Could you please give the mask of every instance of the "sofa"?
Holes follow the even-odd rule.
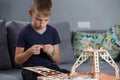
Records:
[[[14,20],[9,21],[1,20],[0,20],[0,80],[23,80],[21,74],[22,65],[16,64],[15,61],[14,56],[15,58],[15,46],[16,38],[20,29],[24,27],[25,25],[29,23],[30,22],[26,22]],[[72,38],[72,32],[70,31],[70,27],[69,22],[65,21],[62,22],[50,23],[50,25],[56,28],[58,32],[62,43],[60,45],[60,56],[61,58],[59,63],[58,64],[60,67],[61,68],[69,70],[71,70],[72,67],[76,60],[73,50],[72,43],[71,44]],[[110,65],[106,63],[102,63],[100,70],[103,72],[111,74],[115,75],[114,74],[114,70]],[[76,70],[77,72],[81,72],[88,71],[90,70],[90,66],[88,65],[90,65],[89,61],[87,62],[86,62],[79,66]],[[85,32],[95,33],[104,32],[104,29],[103,31],[101,30],[86,30]]]

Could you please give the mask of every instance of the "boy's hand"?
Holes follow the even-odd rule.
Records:
[[[36,55],[40,54],[40,49],[43,48],[43,45],[33,45],[30,49],[33,54]]]
[[[49,55],[51,55],[54,49],[52,45],[50,44],[46,44],[48,45],[43,45],[43,51],[47,53]]]

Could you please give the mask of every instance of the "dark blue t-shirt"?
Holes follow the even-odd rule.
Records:
[[[25,48],[25,51],[29,48],[36,44],[41,45],[49,44],[53,45],[61,43],[60,42],[60,40],[57,30],[49,25],[47,25],[46,31],[42,34],[41,34],[37,32],[32,28],[31,24],[29,24],[23,28],[19,33],[16,44],[17,47],[21,47]],[[23,65],[24,67],[27,66],[41,66],[50,67],[53,63],[53,61],[49,58],[47,54],[41,50],[41,53],[38,55],[33,55],[29,58],[30,59],[26,61]]]

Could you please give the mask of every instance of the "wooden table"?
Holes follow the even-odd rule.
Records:
[[[115,80],[117,78],[113,75],[103,73],[100,73],[100,80]],[[87,76],[87,73],[83,72],[79,72],[78,71],[77,76]],[[43,80],[40,78],[45,78],[45,76],[38,76],[38,80]],[[58,75],[50,75],[50,77],[54,77],[53,78],[57,76]],[[120,79],[118,79],[116,80],[120,80]],[[120,78],[120,77],[119,76],[119,78]]]
[[[108,74],[102,73],[100,73],[100,80],[115,80],[116,78],[116,76]],[[79,76],[83,76],[87,75],[87,73],[78,73]],[[120,78],[120,77],[119,76],[119,78]]]

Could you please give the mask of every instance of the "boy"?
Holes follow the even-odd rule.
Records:
[[[15,59],[16,63],[21,64],[23,64],[23,67],[38,66],[42,66],[46,67],[63,72],[69,72],[59,68],[55,63],[59,62],[60,61],[59,48],[60,39],[58,33],[55,28],[54,28],[49,25],[48,24],[52,11],[52,4],[51,0],[33,0],[32,8],[29,11],[29,13],[32,18],[32,22],[23,28],[19,33],[16,44],[16,48]],[[23,79],[26,80],[37,80],[37,74],[34,73],[29,71],[23,70],[22,73]]]

